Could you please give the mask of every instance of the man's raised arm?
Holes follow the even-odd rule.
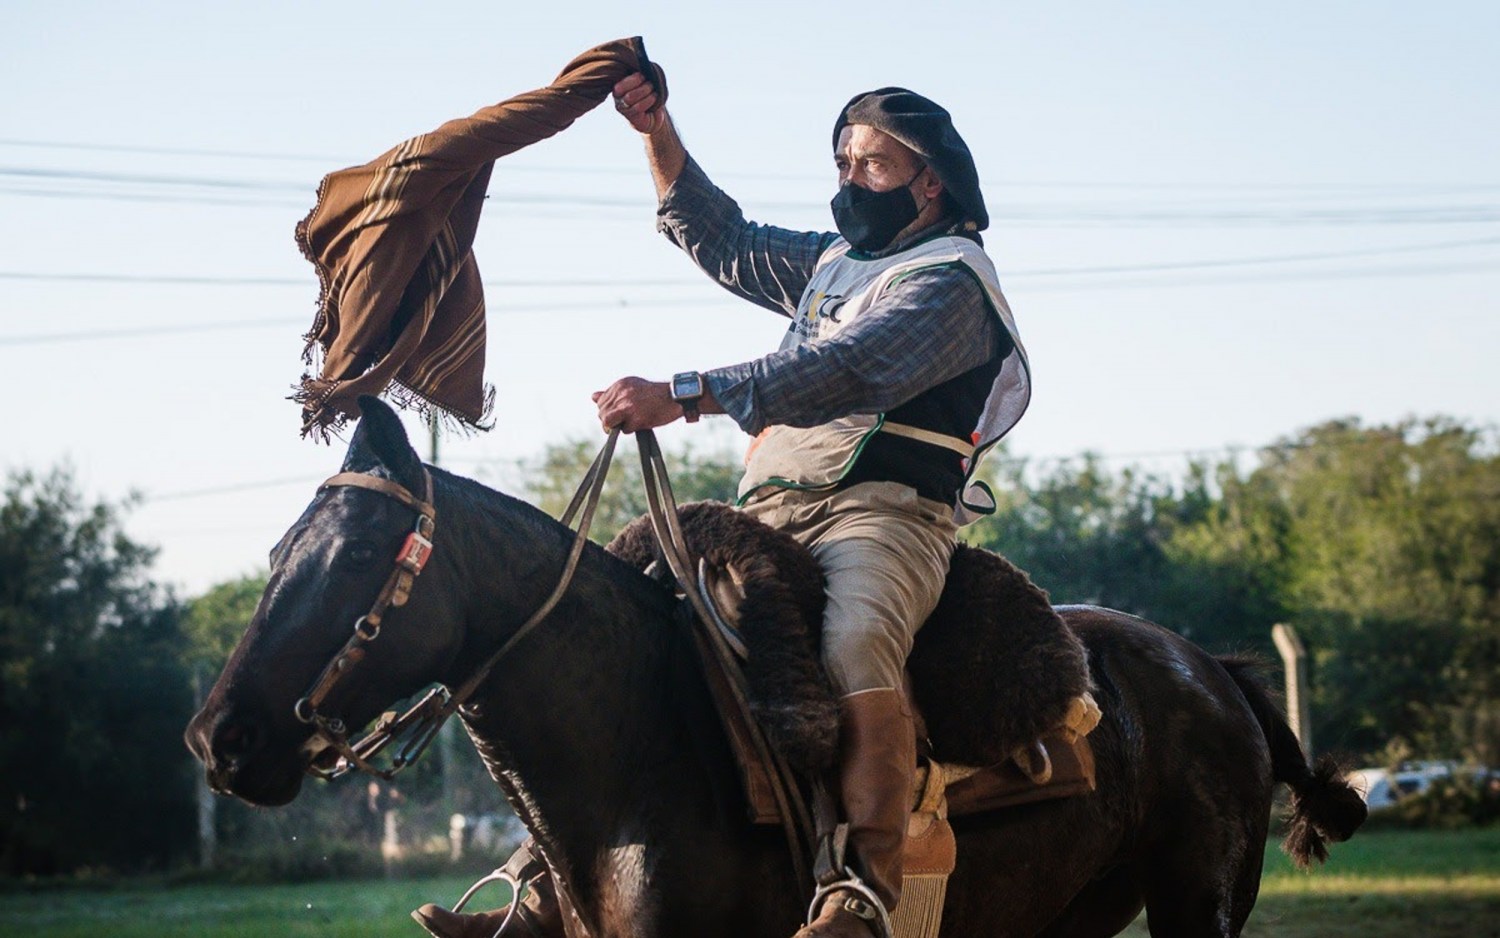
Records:
[[[692,258],[699,268],[732,293],[783,316],[791,316],[821,254],[833,242],[834,235],[818,232],[800,232],[747,221],[736,202],[715,186],[688,155],[656,88],[639,73],[623,78],[614,88],[616,109],[644,139],[649,164],[658,197],[657,229]]]
[[[645,139],[646,151],[658,199],[663,199],[686,165],[687,154],[667,111],[661,104],[655,87],[639,72],[618,81],[613,90],[616,108]]]

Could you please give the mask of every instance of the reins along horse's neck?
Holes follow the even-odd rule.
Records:
[[[665,589],[590,544],[558,608],[500,662],[471,698],[464,720],[490,770],[542,847],[577,913],[572,931],[598,937],[695,935],[783,938],[794,930],[802,912],[780,831],[748,825],[730,756]],[[1346,787],[1312,775],[1264,692],[1173,634],[1106,610],[1064,611],[1087,644],[1106,719],[1093,736],[1101,790],[1093,795],[956,820],[960,864],[950,883],[945,935],[1115,934],[1148,904],[1153,935],[1237,935],[1254,901],[1274,779],[1292,783],[1299,799],[1303,858],[1321,846],[1322,833],[1346,837],[1354,825],[1339,813]],[[320,493],[272,554],[272,576],[255,617],[187,735],[215,790],[262,804],[282,804],[296,796],[309,761],[309,727],[293,709],[377,593],[413,521],[411,509],[374,491],[337,487]],[[438,527],[434,555],[406,606],[391,612],[356,673],[331,691],[320,709],[357,727],[434,680],[458,686],[548,597],[575,536],[523,503],[434,469]],[[422,467],[392,411],[369,400],[343,467],[419,487]]]

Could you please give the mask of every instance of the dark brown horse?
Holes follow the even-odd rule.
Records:
[[[499,663],[463,712],[464,723],[492,774],[570,887],[578,915],[594,938],[709,936],[784,938],[795,930],[804,912],[780,831],[747,823],[737,776],[670,596],[660,585],[590,544],[562,603]],[[1364,807],[1334,772],[1311,773],[1287,726],[1265,694],[1237,665],[1226,666],[1171,632],[1125,614],[1070,606],[1061,613],[1085,642],[1104,720],[1092,736],[1100,786],[1090,795],[955,819],[960,861],[949,888],[942,933],[955,936],[1105,936],[1119,933],[1145,907],[1153,936],[1238,936],[1257,895],[1274,784],[1291,784],[1296,814],[1290,848],[1302,861],[1357,827]],[[378,593],[414,517],[412,509],[379,492],[340,486],[320,491],[271,555],[272,575],[255,617],[186,736],[215,790],[263,806],[293,800],[314,757],[305,746],[311,731],[293,709]],[[468,480],[432,469],[438,520],[435,555],[404,606],[392,609],[357,674],[337,686],[319,708],[356,728],[433,681],[458,686],[541,604],[556,582],[575,535],[536,509]],[[392,480],[422,493],[422,467],[392,411],[372,401],[352,440],[343,468]]]

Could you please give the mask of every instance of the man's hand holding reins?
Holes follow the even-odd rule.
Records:
[[[659,427],[684,417],[683,406],[671,397],[671,384],[664,382],[655,382],[632,376],[617,380],[604,390],[593,393],[592,399],[596,404],[601,425],[606,432],[617,428],[626,433]],[[724,412],[707,389],[698,404],[700,413],[718,414]]]

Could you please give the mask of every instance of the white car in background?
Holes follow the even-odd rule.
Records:
[[[1418,761],[1403,763],[1394,771],[1382,768],[1364,768],[1350,773],[1350,781],[1363,797],[1370,810],[1377,810],[1393,806],[1405,797],[1426,792],[1437,779],[1453,777],[1458,771],[1458,763],[1442,761]]]

